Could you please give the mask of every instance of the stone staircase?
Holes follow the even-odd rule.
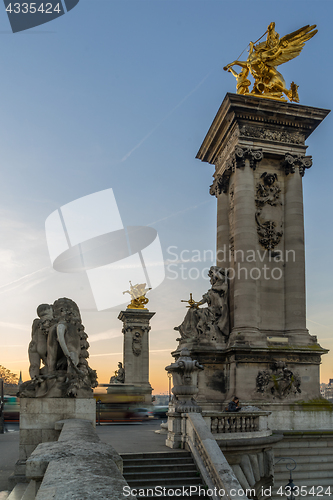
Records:
[[[27,482],[25,483],[19,483],[15,485],[14,489],[10,492],[6,491],[0,492],[0,500],[34,500],[35,498],[35,484],[32,482],[29,483]]]
[[[300,488],[300,492],[298,498],[304,498],[307,500],[322,498],[328,499],[333,497],[333,432],[316,431],[290,432],[285,433],[285,438],[274,446],[275,464],[281,457],[291,457],[296,461],[297,466],[292,474],[294,484]],[[281,500],[283,497],[277,494],[279,488],[287,485],[289,477],[289,473],[286,467],[287,461],[281,461],[275,467],[275,477],[272,500]],[[303,493],[307,492],[307,495],[301,495],[301,489],[303,485]],[[329,496],[329,486],[331,497]]]
[[[143,496],[137,492],[138,498],[156,498],[176,496],[180,499],[184,499],[187,495],[183,493],[183,488],[188,488],[193,487],[192,492],[191,499],[195,500],[199,498],[198,488],[207,489],[203,482],[190,452],[182,451],[174,452],[127,453],[121,454],[124,469],[123,472],[124,477],[131,489],[143,489],[147,495]],[[181,489],[181,493],[179,496],[171,493],[167,494],[167,489]],[[157,494],[155,487],[159,487],[161,492],[165,487],[165,494]],[[154,490],[147,493],[147,489]],[[198,491],[193,491],[195,487]]]

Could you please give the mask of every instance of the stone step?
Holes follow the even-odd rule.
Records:
[[[302,468],[299,464],[297,470],[293,471],[293,476],[295,473],[295,477],[299,474],[304,473],[302,472],[318,471],[318,470],[322,471],[333,470],[333,461],[327,462],[323,462],[318,465],[318,463],[313,463],[312,461],[308,461],[308,463],[304,463],[303,467]],[[276,465],[275,470],[275,474],[276,478],[280,473],[281,475],[285,474],[286,469],[285,468],[283,469]],[[298,461],[296,463],[300,464]]]
[[[9,495],[7,499],[8,500],[22,500],[22,498],[28,486],[28,483],[17,483],[14,488]]]
[[[22,497],[22,500],[35,500],[36,494],[36,482],[32,480],[33,481],[30,481],[27,488],[24,493]]]
[[[150,458],[128,459],[123,457],[123,463],[124,467],[140,465],[144,466],[144,465],[148,466],[157,464],[166,465],[177,465],[181,466],[187,464],[192,464],[193,462],[192,457],[176,458],[156,458],[152,459]]]
[[[162,497],[163,499],[164,500],[169,500],[177,498],[177,500],[203,500],[203,498],[210,499],[210,497],[196,496],[193,495],[189,496],[178,496],[178,494],[175,498],[175,495],[168,496],[154,495],[153,496],[149,495],[147,496],[139,496],[140,500],[161,500]]]
[[[322,486],[325,490],[330,485],[332,494],[333,494],[333,482],[331,477],[324,477],[318,478],[318,476],[312,478],[306,477],[308,478],[296,478],[295,479],[293,475],[293,480],[294,484],[300,487],[305,485],[308,489],[313,486],[317,487],[318,486]],[[281,486],[286,486],[288,482],[288,476],[287,479],[274,481],[274,492]],[[321,497],[317,496],[317,500]],[[285,497],[281,497],[282,499]]]
[[[325,437],[321,437],[320,439],[315,439],[307,438],[296,440],[298,439],[290,439],[286,438],[278,443],[274,446],[275,449],[279,449],[294,448],[292,447],[298,448],[302,447],[309,448],[322,448],[331,447],[332,449],[333,440],[330,438],[325,439]]]
[[[155,480],[156,484],[163,479],[172,478],[179,479],[183,478],[185,479],[193,477],[201,477],[194,466],[192,466],[191,470],[187,471],[179,470],[156,470],[158,471],[153,470],[149,472],[140,472],[142,471],[130,473],[124,471],[124,476],[128,482],[133,480],[138,479],[142,480],[147,479]]]
[[[131,466],[124,465],[124,474],[136,473],[141,474],[139,473],[154,472],[160,471],[162,472],[167,471],[171,471],[169,472],[175,471],[179,472],[179,470],[186,472],[192,471],[196,472],[197,470],[192,461],[190,463],[174,465],[175,464],[162,464],[153,462],[152,464],[141,465],[141,463],[137,465],[129,465]]]
[[[298,456],[297,459],[297,464],[320,463],[333,463],[333,454],[331,455],[314,455],[308,456],[310,455]],[[283,462],[282,461],[277,465],[275,465],[275,470],[279,470],[279,469],[284,467],[286,469],[285,465],[288,463],[287,461]],[[277,460],[277,456],[275,454],[275,460]]]
[[[320,498],[327,499],[331,498],[327,495],[325,495],[325,489],[322,497],[321,497],[309,495],[301,496],[303,497],[297,497],[300,498],[308,500],[317,500]],[[283,499],[285,500],[287,498],[284,496],[279,496],[281,495],[276,496],[272,495],[272,500],[279,500]],[[332,493],[332,489],[331,487],[331,491]]]
[[[325,447],[318,449],[313,447],[309,448],[304,447],[300,448],[294,448],[279,450],[281,449],[274,448],[275,459],[276,458],[288,456],[293,457],[302,456],[331,455],[333,454],[333,448],[331,447]]]
[[[295,478],[294,482],[303,479],[308,479],[313,477],[320,478],[333,478],[333,470],[332,468],[325,470],[324,471],[321,467],[319,468],[317,467],[316,469],[300,471],[293,471],[293,478]]]
[[[134,459],[151,459],[170,458],[168,459],[175,458],[183,458],[188,457],[192,458],[191,453],[183,450],[180,450],[176,452],[153,452],[131,453],[125,453],[121,454],[121,456],[123,460]]]
[[[10,492],[6,490],[7,491],[1,491],[0,494],[0,500],[7,500],[8,497]]]
[[[159,477],[151,479],[136,479],[130,480],[125,476],[124,476],[127,482],[131,488],[143,488],[159,486],[166,486],[169,488],[178,488],[182,486],[194,486],[201,485],[202,481],[200,476],[195,476],[184,478],[185,477],[176,478],[172,477],[164,478]]]
[[[197,469],[192,456],[189,452],[167,452],[146,453],[140,453],[122,454],[124,469],[123,475],[131,488],[145,490],[160,487],[172,490],[193,486],[204,488],[200,474]],[[151,499],[152,497],[161,498],[161,494],[153,495],[151,491],[146,497]],[[171,498],[174,494],[167,495],[164,491],[163,498]],[[184,498],[188,495],[184,494],[176,499]],[[140,500],[143,498],[140,494]]]

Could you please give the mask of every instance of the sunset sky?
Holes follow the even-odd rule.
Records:
[[[222,68],[238,57],[250,42],[260,38],[270,22],[275,20],[277,32],[282,36],[308,24],[317,24],[319,32],[306,46],[299,57],[280,68],[288,85],[293,79],[299,86],[300,104],[331,109],[333,105],[330,54],[333,37],[332,23],[333,6],[330,0],[253,1],[193,0],[82,0],[67,14],[38,28],[12,34],[4,6],[0,4],[0,48],[2,97],[0,111],[0,158],[1,172],[0,195],[0,364],[16,373],[22,371],[24,380],[29,379],[27,350],[37,306],[64,296],[72,298],[79,305],[90,343],[90,365],[97,370],[100,383],[108,382],[122,356],[122,323],[116,318],[126,304],[97,312],[86,273],[59,273],[52,268],[45,236],[45,221],[50,214],[64,205],[89,194],[112,188],[124,226],[149,226],[157,230],[162,246],[166,276],[164,282],[149,294],[149,310],[157,312],[151,322],[150,343],[150,381],[156,393],[168,391],[168,380],[164,367],[172,361],[170,352],[177,347],[175,326],[180,324],[186,311],[181,299],[188,299],[190,291],[198,301],[210,286],[204,270],[214,264],[216,237],[216,199],[208,194],[214,167],[194,158],[226,93],[235,91],[235,79]],[[308,140],[308,154],[313,156],[313,166],[304,176],[308,328],[322,346],[332,351],[323,358],[321,375],[323,383],[333,376],[333,274],[332,269],[333,171],[332,167],[333,117],[331,113]]]

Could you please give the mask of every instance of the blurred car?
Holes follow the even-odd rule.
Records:
[[[96,409],[96,421],[99,422],[129,421],[139,421],[146,420],[153,417],[152,412],[146,408],[144,408],[133,406],[128,406],[128,404],[122,404],[101,402],[97,402]]]
[[[152,408],[152,410],[154,418],[167,418],[168,406],[157,405]]]
[[[153,412],[150,410],[146,408],[133,408],[133,417],[131,417],[132,419],[137,420],[147,420],[151,418],[154,418]]]
[[[3,412],[5,421],[17,421],[19,420],[19,416],[20,408],[19,398],[15,396],[4,395],[4,399]]]

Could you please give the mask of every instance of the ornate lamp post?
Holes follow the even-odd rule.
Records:
[[[167,374],[169,382],[168,384],[168,388],[169,404],[171,401],[171,386],[172,374],[173,373],[169,372]]]
[[[286,500],[295,500],[296,497],[293,494],[295,487],[292,476],[292,471],[296,469],[297,465],[296,461],[293,459],[289,457],[282,457],[274,464],[276,465],[281,461],[283,460],[287,460],[293,462],[293,464],[287,463],[285,464],[287,469],[290,473],[290,475],[288,483],[285,487],[285,488],[289,488],[290,492],[290,496],[286,498],[288,499]]]

